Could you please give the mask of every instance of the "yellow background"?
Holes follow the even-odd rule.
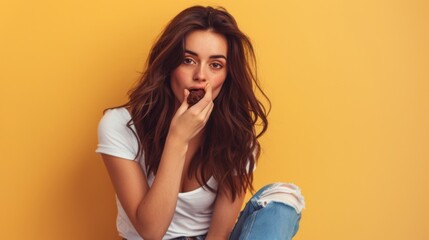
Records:
[[[145,1],[141,0],[109,1],[64,1],[42,0],[38,1],[2,0],[0,6],[0,131],[1,156],[0,179],[0,239],[116,239],[113,190],[101,160],[94,152],[97,143],[96,128],[103,109],[124,103],[127,91],[138,77],[151,45],[163,26],[182,9],[194,4],[225,6],[236,18],[240,26],[253,40],[258,57],[260,80],[272,102],[269,130],[262,140],[263,154],[256,172],[256,188],[273,181],[294,182],[301,187],[307,202],[297,240],[409,239],[418,240],[429,239],[429,173],[429,2],[425,0],[374,0],[352,1],[343,0],[249,1]]]

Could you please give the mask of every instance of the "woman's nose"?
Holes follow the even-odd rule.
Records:
[[[205,71],[204,67],[201,65],[197,65],[197,67],[195,69],[194,75],[193,79],[196,81],[200,81],[204,82],[208,79],[206,79],[206,75],[204,71]]]

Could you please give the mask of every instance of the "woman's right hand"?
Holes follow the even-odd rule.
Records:
[[[188,142],[203,129],[209,118],[212,111],[214,105],[212,97],[212,87],[209,82],[205,87],[205,94],[203,98],[197,103],[190,108],[187,102],[187,98],[189,94],[189,90],[185,89],[184,92],[184,98],[182,103],[176,112],[171,122],[169,132],[169,136],[173,135],[178,138]]]

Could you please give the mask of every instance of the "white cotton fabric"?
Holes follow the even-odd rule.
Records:
[[[302,196],[300,188],[294,184],[290,183],[276,183],[268,189],[263,192],[260,196],[258,202],[262,206],[266,206],[272,201],[284,203],[294,208],[298,214],[305,208],[305,204],[304,197]]]
[[[123,108],[118,108],[106,111],[99,124],[98,129],[98,138],[99,142],[97,147],[96,152],[110,155],[124,159],[124,161],[138,161],[148,180],[149,187],[155,179],[153,174],[148,175],[146,170],[143,156],[138,159],[135,159],[138,149],[138,143],[137,139],[131,130],[127,127],[127,123],[132,119],[127,109]],[[208,231],[213,210],[216,194],[207,189],[201,187],[192,191],[183,193],[179,193],[176,210],[171,223],[163,239],[170,239],[182,236],[196,236],[206,234]],[[118,212],[117,219],[117,228],[120,236],[129,240],[141,240],[141,238],[131,223],[116,195],[116,200]],[[214,178],[210,178],[207,183],[211,187],[216,190],[218,185]],[[135,131],[133,124],[131,128]]]

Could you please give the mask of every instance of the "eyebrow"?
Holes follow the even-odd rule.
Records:
[[[209,56],[210,59],[217,58],[225,58],[223,59],[227,60],[226,56],[219,54],[221,55],[213,55]],[[187,53],[191,55],[199,57],[198,56],[198,54],[194,52],[189,50],[185,50],[185,53]]]

